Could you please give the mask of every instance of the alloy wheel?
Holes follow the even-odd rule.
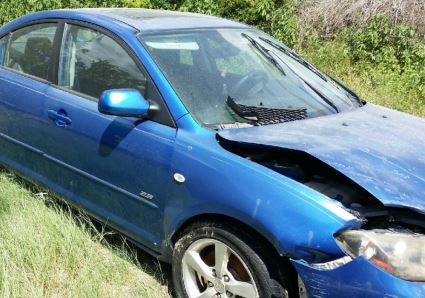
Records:
[[[228,246],[222,242],[214,239],[199,239],[190,245],[184,254],[182,261],[182,270],[183,280],[187,295],[191,298],[215,297],[220,298],[230,297],[237,298],[241,297],[250,298],[260,297],[253,277],[246,264],[238,254]]]

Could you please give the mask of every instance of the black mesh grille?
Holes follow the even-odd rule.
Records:
[[[273,108],[258,106],[252,106],[240,104],[236,103],[233,99],[229,97],[228,99],[228,103],[237,114],[242,117],[254,121],[258,125],[262,125],[282,123],[292,121],[298,120],[302,120],[308,118],[307,109],[293,109],[277,108]]]

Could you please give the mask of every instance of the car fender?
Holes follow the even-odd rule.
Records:
[[[350,213],[335,201],[295,181],[281,175],[267,168],[238,156],[225,150],[218,144],[214,132],[202,130],[196,132],[179,129],[172,164],[172,173],[178,173],[185,178],[185,182],[172,181],[168,190],[167,202],[164,207],[164,240],[169,241],[176,231],[190,219],[205,214],[215,214],[232,218],[250,226],[270,241],[280,254],[312,261],[321,261],[338,257],[344,254],[334,240],[333,235],[340,230],[361,225],[362,221]]]

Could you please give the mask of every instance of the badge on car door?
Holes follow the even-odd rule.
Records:
[[[148,193],[144,191],[141,191],[139,194],[140,196],[146,199],[151,200],[155,197],[153,195]]]

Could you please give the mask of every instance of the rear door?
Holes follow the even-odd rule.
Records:
[[[49,179],[53,180],[60,191],[66,193],[68,197],[110,225],[127,234],[135,240],[155,249],[161,239],[163,223],[162,211],[158,206],[164,198],[166,186],[170,180],[170,162],[173,151],[176,129],[165,105],[153,82],[122,41],[100,28],[77,23],[65,25],[59,65],[58,86],[51,86],[47,91],[45,110],[49,115],[51,121],[44,131],[44,136],[50,145],[44,150],[50,166]],[[140,91],[146,98],[155,102],[160,108],[158,112],[145,119],[118,117],[100,114],[97,107],[97,101],[103,91],[116,88],[134,88]]]
[[[0,161],[14,168],[31,176],[37,176],[43,167],[43,160],[44,138],[42,134],[43,126],[49,123],[45,117],[44,100],[44,95],[50,84],[52,73],[52,60],[54,44],[59,36],[56,22],[29,25],[16,30],[0,39],[0,157]]]

